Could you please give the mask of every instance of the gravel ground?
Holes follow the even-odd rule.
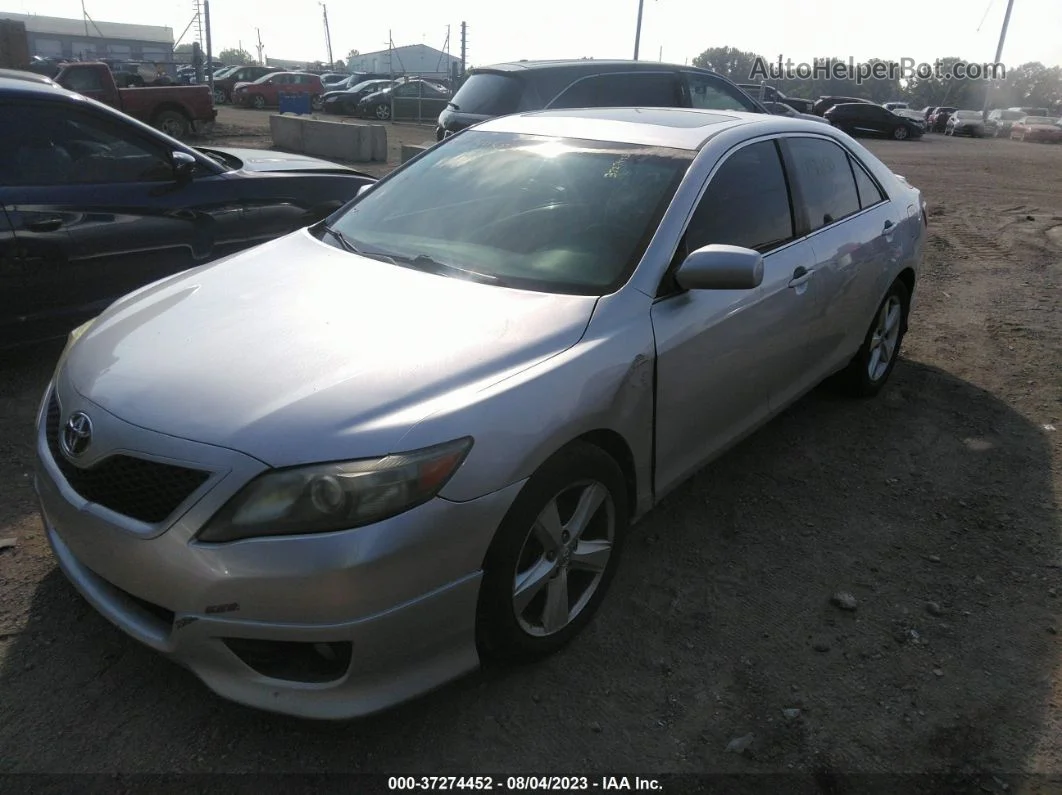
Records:
[[[432,774],[638,772],[813,772],[837,793],[854,773],[927,773],[973,776],[974,790],[1002,791],[1005,780],[1023,772],[1062,776],[1062,617],[1059,497],[1062,475],[1062,261],[1062,147],[933,136],[926,141],[869,143],[888,164],[924,190],[931,208],[928,256],[904,355],[883,395],[871,402],[846,402],[818,390],[687,484],[636,527],[608,599],[588,631],[565,651],[536,666],[481,672],[389,713],[346,724],[319,724],[263,714],[221,701],[184,671],[126,637],[87,606],[57,571],[41,533],[31,487],[33,418],[58,347],[23,353],[0,369],[0,538],[14,538],[15,546],[0,551],[0,772],[411,772]]]

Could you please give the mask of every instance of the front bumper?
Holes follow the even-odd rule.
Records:
[[[80,498],[69,486],[52,460],[41,422],[35,483],[47,537],[64,575],[104,617],[133,637],[183,665],[219,695],[253,707],[302,717],[336,719],[359,717],[410,699],[476,668],[475,620],[482,561],[494,533],[523,483],[460,504],[438,498],[389,520],[354,530],[308,536],[264,538],[219,545],[198,544],[193,537],[206,518],[240,488],[259,464],[232,452],[184,441],[176,452],[173,438],[130,426],[82,398],[65,394],[64,416],[74,410],[90,411],[104,450],[165,456],[169,460],[196,460],[224,476],[212,478],[174,520],[164,527],[148,528]],[[298,647],[265,644],[280,654],[311,651],[313,644],[338,644],[349,650],[349,660],[326,677],[276,672],[234,649],[234,641],[297,643]]]

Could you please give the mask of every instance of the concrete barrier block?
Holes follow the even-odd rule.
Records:
[[[375,162],[381,162],[386,163],[388,159],[388,152],[387,129],[385,125],[377,124],[369,125],[371,141],[371,160]]]
[[[290,116],[275,114],[270,116],[270,129],[273,142],[277,148],[294,152],[303,152],[303,119],[298,116]]]
[[[402,144],[401,149],[400,162],[404,163],[428,149],[429,145],[410,145]]]

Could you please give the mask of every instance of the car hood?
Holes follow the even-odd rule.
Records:
[[[279,151],[249,148],[205,147],[199,151],[214,151],[237,158],[243,163],[242,170],[251,172],[316,171],[360,173],[347,166],[301,154],[283,152]]]
[[[440,276],[361,257],[327,245],[304,230],[140,289],[112,305],[75,344],[63,365],[61,378],[87,399],[127,422],[174,436],[242,451],[274,467],[382,455],[399,450],[406,432],[430,414],[468,400],[473,393],[572,347],[583,336],[597,299],[509,289]]]

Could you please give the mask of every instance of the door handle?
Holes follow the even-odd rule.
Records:
[[[887,219],[884,224],[882,235],[886,237],[890,236],[895,230],[895,226],[891,220]]]
[[[792,279],[789,281],[788,285],[790,288],[797,287],[807,282],[812,276],[814,272],[814,269],[809,269],[799,265],[794,271]]]
[[[62,226],[63,220],[59,217],[49,217],[25,222],[23,225],[26,230],[36,232],[45,232],[56,231]]]

